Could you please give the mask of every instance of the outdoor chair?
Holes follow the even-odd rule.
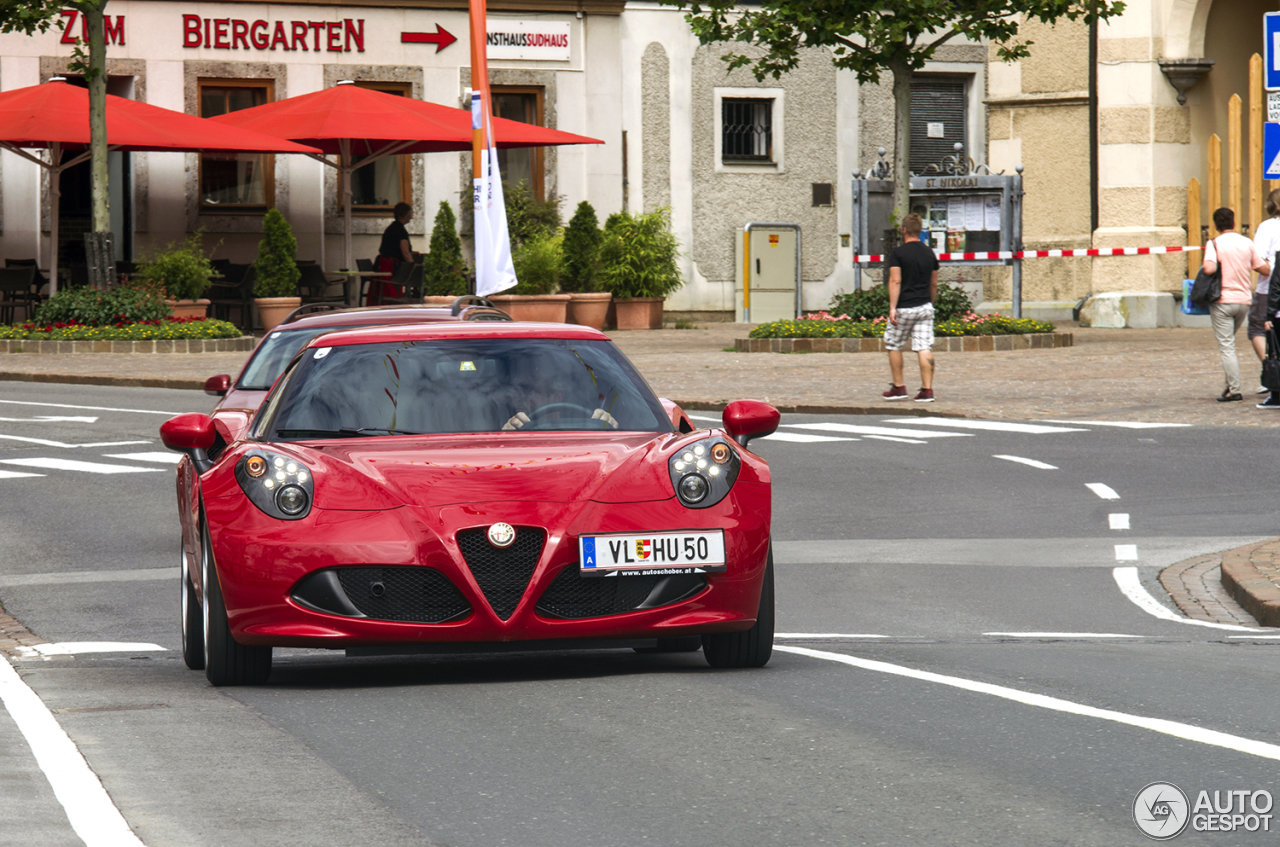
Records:
[[[33,284],[33,289],[36,294],[42,298],[47,295],[45,288],[50,280],[38,269],[37,259],[5,259],[5,268],[31,267],[36,268]]]
[[[253,265],[239,265],[228,263],[224,279],[215,281],[209,293],[214,317],[221,320],[230,320],[230,313],[233,308],[237,310],[237,318],[236,325],[247,331],[253,331],[253,288],[257,277]]]
[[[397,267],[397,277],[403,276],[403,280],[394,278],[392,283],[403,286],[403,295],[399,297],[383,297],[383,302],[387,304],[412,304],[419,305],[423,303],[424,269],[423,265],[416,263],[401,263]],[[399,274],[401,268],[405,268],[407,273]]]
[[[364,304],[367,293],[367,287],[371,278],[364,276],[360,276],[358,283],[358,293],[357,304]],[[372,272],[375,270],[374,261],[367,259],[356,259],[357,270],[362,273]]]
[[[329,280],[319,266],[314,264],[300,264],[301,275],[298,285],[298,289],[304,303],[322,302],[328,300],[327,291],[330,284]]]
[[[30,320],[34,315],[34,309],[38,298],[32,291],[36,270],[36,266],[23,266],[21,267],[0,269],[0,323],[15,323],[15,310],[19,307],[23,307],[25,319]]]

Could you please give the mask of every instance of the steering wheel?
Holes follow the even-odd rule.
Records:
[[[577,404],[566,402],[557,402],[545,405],[529,413],[530,419],[536,419],[544,415],[564,411],[575,411],[581,413],[582,417],[590,418],[592,414],[591,410]]]

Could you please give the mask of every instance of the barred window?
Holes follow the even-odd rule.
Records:
[[[722,160],[741,162],[773,162],[772,129],[773,99],[735,99],[723,98],[722,102]]]

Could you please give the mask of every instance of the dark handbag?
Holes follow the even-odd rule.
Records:
[[[1217,269],[1213,274],[1206,274],[1202,267],[1198,272],[1189,295],[1192,302],[1201,307],[1205,307],[1217,302],[1221,297],[1221,261],[1216,261]],[[1216,239],[1210,242],[1214,244],[1216,257]]]
[[[1262,363],[1261,385],[1274,392],[1280,392],[1280,342],[1277,338],[1274,326],[1269,332],[1267,356]]]

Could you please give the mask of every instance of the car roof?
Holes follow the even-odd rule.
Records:
[[[349,329],[320,335],[310,341],[308,347],[328,347],[397,342],[472,339],[552,339],[575,340],[610,340],[604,333],[588,327],[568,324],[521,322],[443,323],[371,327],[367,329]]]
[[[328,326],[353,326],[431,322],[460,322],[462,317],[453,315],[449,307],[398,306],[394,307],[373,307],[336,310],[302,315],[286,324],[278,326],[276,330],[284,332],[300,329],[311,329]]]

